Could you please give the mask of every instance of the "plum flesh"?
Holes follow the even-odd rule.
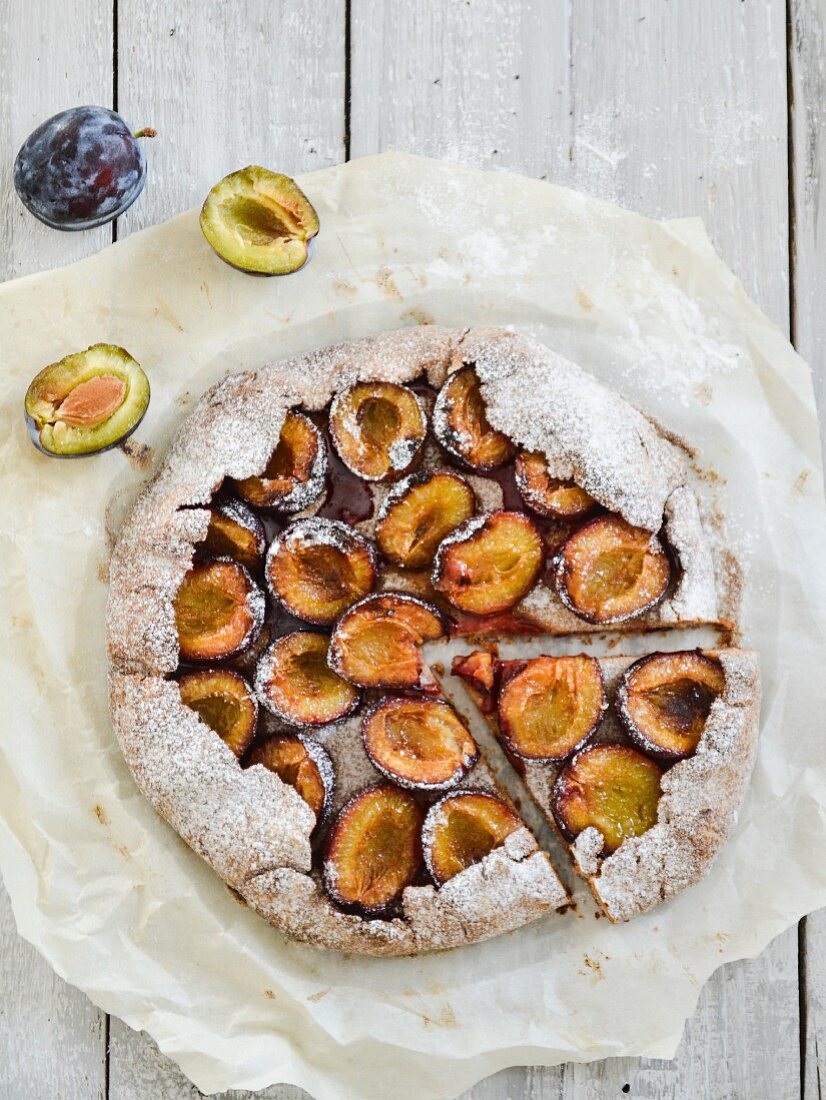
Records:
[[[106,108],[94,106],[82,106],[63,111],[41,123],[25,140],[16,157],[13,178],[18,196],[29,211],[42,222],[55,229],[73,231],[102,225],[121,215],[140,195],[146,179],[146,162],[141,143],[118,114]],[[142,131],[140,136],[150,136],[153,131]]]

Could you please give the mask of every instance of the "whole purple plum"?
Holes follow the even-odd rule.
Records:
[[[83,106],[60,112],[42,123],[29,135],[18,152],[14,167],[14,186],[21,201],[34,216],[51,227],[62,230],[79,230],[105,224],[124,212],[142,192],[146,175],[146,161],[139,137],[154,136],[154,131],[146,130],[134,134],[119,115],[105,107]]]

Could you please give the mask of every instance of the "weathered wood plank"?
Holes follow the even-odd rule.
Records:
[[[0,279],[6,279],[66,264],[94,252],[111,240],[111,228],[105,227],[80,233],[59,232],[42,225],[27,212],[17,198],[12,183],[13,158],[20,145],[35,126],[58,111],[81,104],[90,103],[112,106],[112,6],[92,0],[67,0],[51,7],[47,18],[39,18],[30,6],[15,0],[0,0],[0,148],[4,149],[0,164]]]
[[[57,232],[37,222],[19,202],[12,186],[13,155],[35,125],[59,110],[82,103],[112,103],[112,24],[110,8],[93,0],[66,0],[49,13],[49,20],[38,19],[29,7],[12,0],[0,0],[0,147],[4,152],[0,162],[0,280],[65,264],[95,251],[111,239],[111,230],[104,228],[79,234]],[[105,1017],[81,993],[61,981],[38,954],[17,935],[8,898],[0,882],[0,1096],[34,1100],[47,1096],[66,1096],[74,1100],[95,1100],[103,1096],[105,1085]],[[44,364],[31,364],[33,372]]]
[[[563,183],[659,217],[701,213],[718,248],[771,318],[788,328],[788,259],[785,12],[783,0],[677,7],[650,0],[608,6],[595,0],[551,6],[505,0],[495,3],[412,5],[396,0],[353,0],[352,153],[357,156],[390,147],[483,165],[507,167]],[[561,1084],[565,1097],[629,1095],[661,1097],[796,1095],[798,1076],[797,954],[794,930],[779,939],[760,959],[727,967],[709,982],[673,1064],[626,1059],[556,1070],[509,1071],[473,1089],[472,1096],[555,1097]]]
[[[8,896],[0,883],[0,1096],[16,1100],[41,1100],[45,1097],[64,1097],[68,1100],[103,1100],[105,1093],[106,1050],[106,1017],[81,993],[61,980],[40,955],[17,935]]]
[[[826,252],[823,245],[826,220],[826,0],[792,0],[790,7],[790,49],[793,205],[793,329],[796,347],[810,363],[822,424],[826,415],[826,327],[823,320],[823,302],[826,291]],[[819,911],[801,922],[801,999],[804,1009],[802,1044],[802,1079],[804,1100],[820,1100],[826,1073],[826,911]]]
[[[143,196],[119,221],[119,235],[156,223],[202,202],[210,188],[225,174],[253,162],[292,174],[328,166],[344,160],[345,0],[239,0],[231,5],[218,0],[134,0],[119,5],[118,107],[132,125],[152,125],[159,133],[147,150],[150,172]]]
[[[119,221],[118,236],[160,221],[203,201],[210,187],[227,172],[254,162],[293,174],[339,163],[345,156],[345,0],[242,0],[230,5],[218,0],[134,0],[119,5],[118,109],[135,125],[153,125],[159,133],[148,152],[150,174],[141,200]],[[172,1061],[162,1055],[152,1040],[112,1017],[110,1024],[109,1096],[114,1100],[144,1100],[148,1096],[182,1100],[200,1095]],[[297,1100],[307,1094],[289,1086],[276,1086],[256,1095],[265,1100]],[[253,1094],[234,1092],[225,1094],[226,1100]]]

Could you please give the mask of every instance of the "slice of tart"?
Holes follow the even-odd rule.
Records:
[[[453,672],[463,680],[540,810],[570,849],[576,871],[588,880],[597,902],[612,921],[624,921],[674,896],[702,878],[734,826],[756,755],[760,697],[759,664],[754,651],[730,649],[657,653],[641,658],[544,655],[527,660],[503,660],[481,649],[453,661]]]

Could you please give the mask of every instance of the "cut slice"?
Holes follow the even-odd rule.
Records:
[[[452,672],[460,677],[495,735],[499,738],[537,806],[569,846],[577,872],[587,879],[599,905],[612,921],[624,921],[677,894],[701,879],[733,829],[756,755],[760,700],[760,679],[757,655],[751,651],[732,648],[686,654],[655,654],[648,658],[606,657],[597,661],[610,705],[584,749],[562,760],[517,757],[500,724],[501,706],[517,671],[531,666],[525,662],[502,661],[484,650],[454,659]],[[681,684],[679,703],[646,700],[633,711],[648,740],[658,737],[657,753],[640,751],[640,734],[632,740],[617,710],[628,707],[630,692],[621,685],[653,690],[689,678],[691,706],[683,707],[686,694]],[[666,731],[674,739],[685,725],[693,735],[703,716],[694,751],[671,764],[662,750]],[[701,681],[704,695],[695,707],[693,685]]]

